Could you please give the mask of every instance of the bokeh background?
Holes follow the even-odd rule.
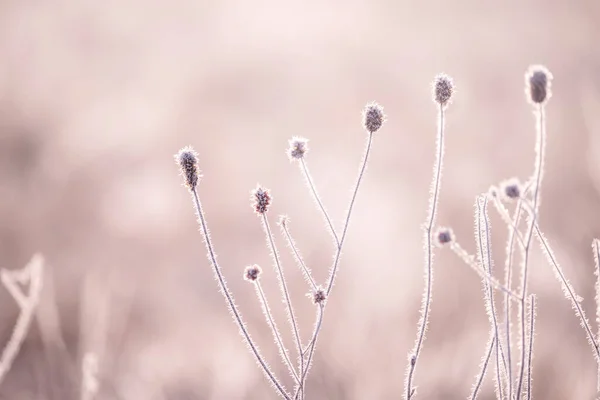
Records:
[[[545,63],[554,74],[553,96],[548,106],[548,144],[540,223],[595,326],[594,275],[591,240],[600,235],[600,26],[600,3],[594,1],[413,2],[384,0],[310,1],[171,0],[44,1],[4,1],[0,6],[0,267],[21,268],[35,251],[44,253],[47,262],[41,306],[16,362],[0,388],[0,399],[78,399],[81,361],[87,351],[99,358],[100,399],[147,400],[222,400],[275,398],[230,318],[207,260],[190,201],[172,157],[184,144],[196,147],[203,172],[200,193],[223,269],[253,335],[282,380],[290,385],[251,285],[241,279],[244,266],[256,262],[265,269],[263,283],[291,353],[294,348],[261,225],[249,206],[249,191],[259,182],[273,191],[272,223],[285,212],[298,245],[318,281],[325,282],[333,253],[332,241],[297,167],[286,159],[287,139],[296,135],[310,138],[309,168],[337,227],[341,226],[367,136],[360,125],[360,111],[369,100],[383,104],[389,120],[375,138],[370,164],[357,201],[335,289],[332,293],[309,382],[307,399],[400,399],[408,353],[414,342],[423,285],[422,233],[435,150],[436,108],[431,101],[430,82],[439,71],[453,76],[458,90],[447,115],[447,144],[438,223],[453,227],[462,246],[474,253],[473,210],[475,196],[507,177],[527,178],[533,171],[535,134],[533,114],[524,97],[523,73],[531,63]],[[489,331],[480,279],[449,251],[437,250],[430,328],[415,379],[420,399],[466,399],[484,353]],[[530,290],[539,296],[533,375],[535,399],[595,399],[596,365],[585,335],[537,245],[533,253]],[[278,232],[277,239],[304,339],[308,340],[317,311],[304,294],[309,290]],[[0,290],[0,341],[7,342],[19,310],[5,289]],[[507,229],[492,212],[494,258],[498,276],[502,276]],[[489,373],[480,399],[494,399],[492,380]]]

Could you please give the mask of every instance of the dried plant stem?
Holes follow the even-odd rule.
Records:
[[[495,277],[490,275],[487,271],[483,270],[476,262],[474,256],[468,253],[457,241],[453,241],[450,245],[451,250],[483,279],[485,279],[494,289],[502,291],[507,296],[511,298],[515,301],[521,301],[518,295],[510,290],[508,287],[499,282]]]
[[[0,383],[12,366],[13,362],[17,355],[26,336],[37,306],[39,302],[42,288],[44,262],[41,255],[35,254],[30,261],[22,270],[15,271],[1,270],[1,276],[2,282],[18,304],[20,308],[20,313],[8,342],[5,346],[0,357]],[[17,284],[17,280],[24,283],[29,282],[29,295],[25,296]]]
[[[532,394],[532,365],[533,351],[534,333],[534,329],[536,310],[536,306],[535,295],[531,294],[529,298],[530,325],[529,330],[529,335],[528,358],[528,369],[527,392],[527,400],[531,400]]]
[[[204,213],[202,207],[196,188],[190,188],[194,202],[204,241],[206,245],[208,253],[208,258],[212,265],[216,277],[219,283],[221,291],[226,299],[227,304],[237,323],[241,333],[250,348],[262,370],[266,376],[282,397],[288,400],[292,400],[290,396],[279,382],[264,359],[261,355],[258,348],[253,341],[243,321],[240,313],[235,303],[232,295],[227,286],[220,267],[217,262],[215,254],[207,225],[205,221]]]
[[[311,285],[313,290],[317,290],[317,286],[315,282],[311,272],[306,265],[300,253],[290,232],[288,227],[287,222],[283,221],[280,225],[285,236],[287,240],[288,245],[292,250],[294,257],[301,268],[306,279]]]
[[[329,298],[335,279],[343,247],[353,208],[361,182],[365,172],[371,150],[373,138],[373,132],[369,132],[365,151],[357,179],[350,202],[350,203],[337,250],[335,255],[333,264],[325,291],[326,295],[326,298]],[[316,345],[316,341],[321,329],[323,316],[325,309],[325,304],[320,307],[319,321],[315,326],[311,339],[310,339],[308,347],[311,353],[313,352]],[[310,367],[310,363],[307,363],[307,367],[303,375],[305,380],[307,374]],[[310,354],[308,358],[313,358]]]
[[[301,378],[301,384],[296,390],[294,397],[294,399],[298,399],[301,390],[303,391],[305,384],[308,371],[311,366],[317,339],[318,335],[314,335],[313,337],[307,346],[305,352],[308,351],[308,356],[305,369],[303,374]],[[319,332],[322,324],[324,308],[323,304],[318,304],[318,312],[317,321],[315,325],[315,332]]]
[[[286,282],[276,246],[275,245],[268,220],[267,213],[263,213],[262,216],[263,225],[267,236],[267,240],[277,269],[280,288],[282,292],[284,302],[286,306],[289,321],[296,341],[300,362],[300,375],[302,376],[304,372],[304,357],[302,351],[302,346],[298,327]]]
[[[508,244],[507,244],[505,264],[505,286],[510,287],[512,286],[512,271],[515,242],[515,237],[519,234],[518,225],[520,220],[522,209],[522,205],[519,201],[514,217],[511,221],[512,229],[509,229]],[[511,302],[507,295],[505,295],[505,313],[506,335],[506,341],[507,347],[506,351],[507,357],[507,387],[509,399],[512,399],[513,388],[512,365],[511,336]],[[524,243],[522,243],[522,248],[524,248]]]
[[[481,369],[474,386],[469,400],[474,400],[476,399],[485,376],[490,359],[497,339],[493,330],[491,330],[490,334],[490,338],[488,342],[487,347],[486,355],[482,358]]]
[[[369,132],[368,139],[365,152],[357,180],[350,202],[346,218],[343,226],[342,233],[336,253],[327,286],[326,291],[326,296],[329,297],[331,291],[334,283],[344,242],[345,240],[350,221],[353,208],[361,182],[367,166],[373,139],[373,132]]]
[[[520,400],[522,394],[521,391],[524,377],[526,334],[525,323],[525,299],[527,295],[528,265],[531,241],[533,234],[534,227],[537,223],[537,218],[539,202],[539,195],[543,174],[545,144],[546,138],[544,106],[538,103],[535,110],[537,139],[536,148],[536,159],[533,177],[534,184],[533,189],[533,212],[530,216],[529,221],[525,244],[523,251],[522,273],[520,314],[521,332],[521,362],[516,395],[516,400]]]
[[[555,256],[548,242],[537,224],[535,226],[535,232],[543,251],[549,262],[553,267],[556,277],[560,281],[565,297],[570,300],[575,311],[580,320],[580,324],[584,329],[587,335],[589,344],[592,346],[596,360],[600,360],[600,349],[596,340],[584,311],[581,306],[579,297],[575,294],[574,290],[569,282],[566,278],[561,268],[556,260]]]
[[[595,260],[595,270],[596,280],[595,289],[596,293],[595,297],[596,307],[596,322],[598,329],[596,340],[600,340],[600,239],[594,239],[592,243],[594,262]],[[600,358],[597,359],[598,367],[597,392],[600,392]]]
[[[445,113],[444,106],[440,103],[438,115],[438,133],[436,143],[437,150],[430,196],[428,216],[424,234],[425,253],[425,287],[419,324],[418,334],[415,345],[409,356],[409,364],[407,368],[407,372],[405,384],[405,400],[410,400],[414,392],[412,384],[414,374],[426,333],[431,302],[431,296],[433,280],[433,260],[432,237],[432,230],[435,223],[441,180],[443,162],[444,146],[444,122]]]
[[[492,277],[492,263],[490,238],[490,230],[487,212],[487,197],[481,196],[477,201],[477,233],[479,256],[483,269],[487,269],[488,274]],[[494,299],[492,287],[484,279],[484,287],[487,292],[487,310],[491,325],[496,339],[494,344],[496,359],[496,394],[499,399],[503,399],[503,391],[501,373],[500,358],[504,359],[500,341],[500,337]]]
[[[305,161],[304,158],[300,158],[300,164],[302,169],[308,185],[318,206],[322,212],[323,215],[329,227],[331,233],[335,241],[337,249],[340,247],[340,241],[334,227],[332,222],[322,202],[314,184]]]
[[[525,245],[525,240],[518,228],[518,219],[512,219],[508,213],[508,211],[502,203],[498,197],[490,196],[495,207],[498,212],[503,220],[507,225],[509,229],[509,233],[511,237],[516,237],[523,248]],[[519,202],[518,206],[519,210],[522,206]],[[518,214],[520,215],[520,211]]]
[[[262,306],[263,312],[272,331],[275,340],[280,352],[280,355],[285,363],[289,370],[291,375],[295,378],[296,384],[300,383],[299,377],[288,355],[287,349],[285,347],[276,324],[273,318],[265,295],[261,285],[260,280],[254,281],[257,294]]]

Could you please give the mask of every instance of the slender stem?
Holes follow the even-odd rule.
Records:
[[[208,228],[206,224],[204,214],[201,203],[198,196],[196,188],[191,190],[196,210],[200,224],[203,236],[208,252],[208,257],[213,267],[215,275],[219,283],[222,292],[227,302],[227,304],[237,323],[241,333],[251,350],[266,376],[274,386],[282,397],[288,400],[292,400],[290,396],[276,378],[268,365],[261,355],[258,348],[252,340],[239,312],[230,291],[227,286],[219,265],[217,262],[216,257],[210,237]]]
[[[518,229],[517,224],[517,220],[511,219],[506,208],[502,203],[497,197],[490,196],[495,207],[498,212],[503,220],[507,225],[510,231],[511,238],[516,236],[518,240],[522,247],[526,246],[525,245],[525,239],[521,233]],[[521,209],[521,203],[519,203],[518,208]]]
[[[536,310],[536,306],[535,295],[533,294],[529,296],[530,316],[529,342],[528,353],[528,369],[527,392],[527,400],[531,400],[532,394],[532,361],[533,353],[534,331],[535,318]]]
[[[490,339],[487,348],[486,355],[483,359],[480,372],[477,378],[477,380],[469,400],[474,400],[476,399],[487,370],[487,367],[493,351],[495,343],[497,340],[497,338],[492,330],[490,334]]]
[[[288,244],[292,251],[297,262],[301,267],[305,277],[310,283],[313,290],[317,290],[317,286],[312,276],[311,272],[306,265],[299,251],[291,234],[287,225],[287,222],[283,221],[280,225],[286,237]]]
[[[595,269],[596,281],[595,288],[596,294],[595,298],[596,304],[596,321],[598,329],[597,338],[600,338],[600,243],[599,239],[594,239],[592,245],[595,264]],[[600,358],[596,359],[598,366],[597,389],[597,392],[600,392]]]
[[[322,212],[325,219],[328,225],[337,247],[338,249],[340,246],[340,241],[334,227],[332,222],[319,196],[310,174],[304,158],[300,158],[300,163],[308,185],[310,189],[317,204]]]
[[[373,132],[369,132],[367,144],[357,179],[353,192],[340,239],[339,245],[337,249],[327,286],[325,290],[326,298],[329,298],[335,279],[343,247],[353,208],[361,182],[367,166],[373,139]],[[325,305],[322,305],[320,309],[319,323],[315,325],[315,328],[312,336],[309,342],[310,352],[314,351],[314,347],[322,325],[321,321],[325,310]],[[310,363],[308,363],[304,375],[307,375],[310,367]]]
[[[478,198],[477,203],[478,214],[477,221],[478,246],[481,263],[485,270],[487,265],[487,271],[490,276],[492,275],[492,263],[489,237],[490,233],[489,222],[487,216],[487,197],[483,196],[483,199]],[[487,290],[487,309],[490,322],[496,338],[495,342],[496,366],[496,389],[499,399],[503,399],[503,392],[501,374],[500,360],[502,352],[500,346],[500,337],[492,287],[484,281],[484,286]]]
[[[414,348],[409,357],[408,371],[405,384],[405,400],[410,400],[414,392],[412,386],[413,377],[427,329],[429,313],[431,302],[431,297],[433,278],[433,268],[432,239],[431,234],[435,221],[441,180],[442,166],[444,150],[444,120],[445,112],[443,106],[439,105],[438,117],[437,154],[434,169],[434,174],[429,205],[429,213],[425,231],[425,247],[426,251],[425,264],[425,275],[426,285],[423,297],[421,316],[419,323],[418,336]]]
[[[584,311],[581,306],[579,298],[575,293],[573,288],[566,278],[561,268],[556,260],[555,256],[545,237],[536,223],[535,228],[536,235],[540,244],[550,263],[553,267],[556,275],[562,285],[563,291],[566,297],[571,300],[572,305],[575,310],[586,333],[590,344],[594,350],[594,354],[597,360],[600,360],[600,349],[596,340]]]
[[[518,227],[522,210],[522,203],[519,202],[516,209],[514,219],[510,221],[512,222],[512,228],[509,232],[508,244],[506,252],[506,258],[505,262],[506,276],[505,284],[508,288],[512,286],[512,265],[514,252],[516,232],[520,234]],[[507,370],[508,392],[509,400],[512,399],[513,388],[512,365],[511,338],[511,303],[508,296],[505,296],[505,314],[506,332],[507,354]]]
[[[303,374],[301,378],[302,382],[300,387],[298,387],[294,398],[297,399],[300,391],[305,385],[306,377],[311,365],[314,352],[316,344],[317,336],[319,335],[315,335],[311,340],[307,346],[307,350],[309,351],[309,355],[306,363],[306,367]],[[323,304],[319,304],[319,310],[316,324],[315,328],[315,332],[319,332],[321,327],[323,316],[324,307]]]
[[[515,301],[520,301],[520,297],[506,286],[501,283],[493,276],[479,266],[472,255],[467,252],[457,241],[453,241],[450,245],[451,250],[483,279],[485,279],[494,289],[502,291],[507,296],[511,298]]]
[[[302,348],[300,336],[289,293],[281,265],[277,249],[275,245],[266,213],[263,213],[263,223],[273,258],[277,269],[280,287],[282,292],[287,309],[289,320],[297,345],[300,362],[300,375],[303,375],[304,367],[304,358],[302,352]]]
[[[356,184],[354,188],[347,214],[343,227],[342,233],[336,253],[333,265],[326,290],[326,295],[328,298],[333,286],[337,271],[342,249],[346,236],[353,208],[362,179],[367,166],[373,139],[373,133],[369,132],[367,144],[363,160],[357,180]]]
[[[272,314],[265,295],[259,280],[254,281],[257,294],[261,303],[265,316],[274,336],[275,340],[280,352],[282,358],[298,385],[300,381],[295,369],[288,355],[287,349],[285,347],[276,324],[272,316]]]
[[[545,129],[544,106],[538,105],[536,112],[537,121],[536,126],[537,139],[536,148],[536,162],[533,181],[535,181],[533,195],[533,213],[530,217],[524,251],[522,270],[523,271],[522,282],[520,313],[521,331],[521,361],[519,377],[516,396],[516,400],[520,400],[522,387],[524,376],[526,335],[525,326],[525,299],[527,295],[528,262],[529,258],[531,240],[533,235],[533,231],[537,218],[540,188],[543,175],[543,166],[546,135]]]

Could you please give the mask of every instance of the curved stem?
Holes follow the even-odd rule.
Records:
[[[258,348],[252,340],[250,335],[241,317],[241,315],[227,286],[219,265],[216,260],[216,257],[205,220],[203,210],[196,189],[191,190],[202,233],[208,252],[208,258],[212,265],[216,277],[219,283],[222,292],[227,302],[227,304],[237,323],[241,333],[251,350],[266,376],[277,390],[280,395],[287,400],[291,400],[290,396],[279,382],[270,369],[268,365],[261,355]]]
[[[431,234],[435,221],[438,200],[441,181],[442,166],[444,150],[444,108],[440,104],[439,111],[437,145],[437,154],[432,185],[432,190],[430,198],[428,219],[425,231],[425,242],[426,256],[425,260],[426,280],[426,286],[423,298],[422,310],[417,340],[410,358],[405,386],[405,399],[410,400],[414,392],[412,386],[413,375],[419,358],[427,327],[430,307],[433,278],[433,268],[432,239]]]

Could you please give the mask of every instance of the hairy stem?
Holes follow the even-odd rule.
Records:
[[[425,249],[426,253],[425,258],[425,290],[423,296],[423,300],[417,338],[415,345],[409,356],[409,362],[405,384],[405,400],[410,400],[414,392],[412,384],[414,373],[416,368],[427,329],[430,306],[431,306],[431,297],[433,278],[433,260],[432,237],[431,233],[435,223],[441,180],[444,149],[444,120],[445,112],[443,106],[440,104],[438,116],[437,154],[434,169],[434,174],[429,202],[429,208],[427,221],[425,231]]]
[[[208,251],[208,258],[212,265],[216,277],[219,283],[222,292],[226,300],[227,304],[237,323],[241,333],[250,348],[262,370],[265,375],[276,389],[279,395],[288,400],[292,400],[290,396],[279,382],[260,353],[258,348],[252,339],[243,321],[240,313],[234,301],[232,294],[227,286],[220,267],[217,261],[207,225],[205,221],[204,212],[195,187],[191,191],[199,222],[201,227],[201,231]]]

